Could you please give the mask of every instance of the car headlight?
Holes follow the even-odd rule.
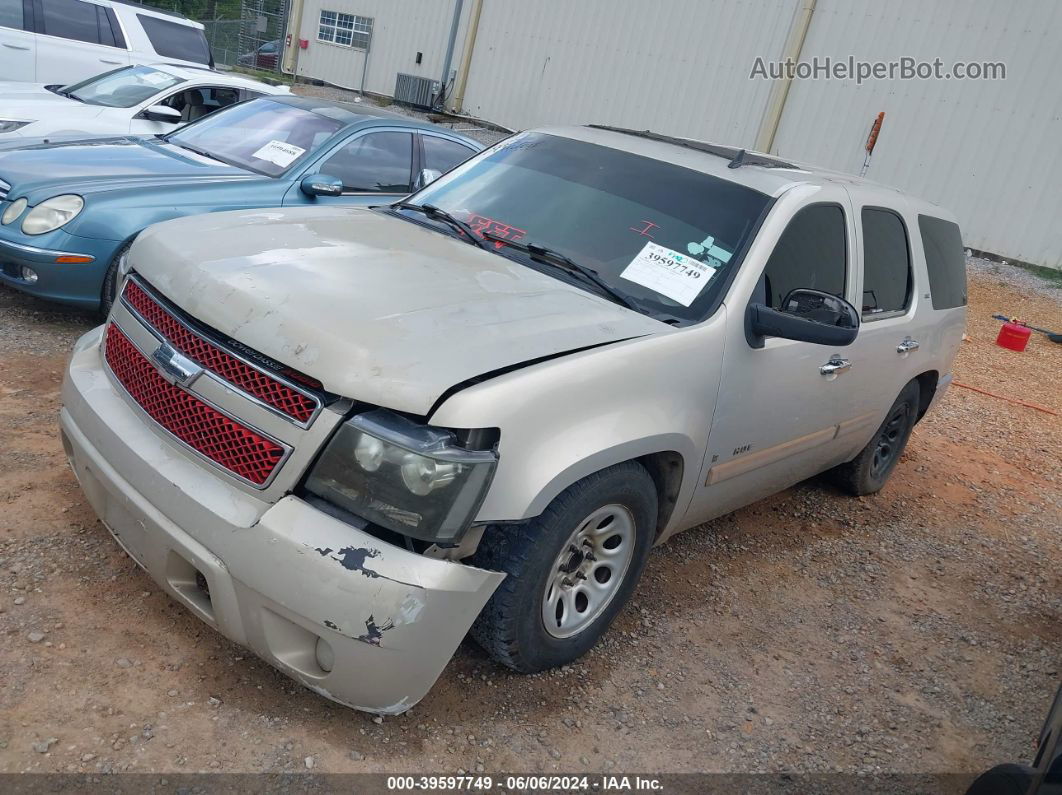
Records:
[[[27,199],[23,197],[12,202],[0,218],[0,224],[8,225],[14,222],[22,213],[25,209],[28,203]]]
[[[80,213],[84,206],[84,200],[78,195],[69,194],[54,197],[40,203],[29,212],[23,221],[21,228],[26,235],[40,235],[54,230],[66,224]]]
[[[32,123],[32,120],[14,120],[0,119],[0,133],[6,133],[13,132],[27,125]]]
[[[380,409],[357,415],[340,426],[309,475],[306,485],[308,491],[368,521],[403,535],[425,541],[450,545],[458,542],[471,523],[484,499],[497,463],[497,455],[492,451],[466,449],[459,445],[456,435],[451,431],[418,424],[392,412]]]

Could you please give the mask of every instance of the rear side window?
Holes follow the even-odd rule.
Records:
[[[445,173],[475,153],[472,149],[452,141],[432,135],[422,135],[424,161],[423,168]]]
[[[202,29],[150,16],[138,14],[137,16],[143,27],[155,52],[161,56],[206,64],[212,64],[211,51]]]
[[[98,6],[78,0],[41,0],[42,20],[40,20],[41,32],[47,35],[96,44],[104,43],[113,46],[114,42],[108,22],[106,41],[101,41],[100,28],[100,15],[97,10]]]
[[[892,211],[873,208],[864,208],[861,213],[863,236],[863,254],[864,272],[862,302],[862,313],[864,318],[871,319],[878,314],[901,311],[907,307],[910,294],[911,280],[911,268],[906,228],[901,218]]]
[[[0,0],[0,27],[5,27],[20,30],[24,28],[23,7],[23,0]]]
[[[844,295],[847,258],[846,245],[845,216],[841,208],[835,205],[813,205],[802,210],[792,219],[779,240],[767,263],[764,273],[768,306],[780,309],[786,296],[793,289],[815,289],[839,296]]]
[[[929,277],[932,304],[934,309],[946,309],[966,305],[967,301],[965,258],[959,227],[954,223],[930,216],[919,215],[919,225]]]

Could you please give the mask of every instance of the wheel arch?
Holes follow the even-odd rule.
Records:
[[[916,422],[921,420],[925,415],[929,408],[934,398],[939,380],[939,372],[935,370],[930,370],[917,375],[913,380],[917,382],[919,386],[919,408]]]
[[[693,484],[688,481],[687,473],[695,471],[695,448],[692,440],[680,434],[667,434],[660,436],[626,442],[597,452],[568,466],[549,481],[532,500],[525,512],[525,518],[537,516],[563,491],[580,480],[609,467],[633,461],[645,468],[656,486],[658,505],[657,524],[654,535],[658,538],[674,519],[679,505],[688,500]]]

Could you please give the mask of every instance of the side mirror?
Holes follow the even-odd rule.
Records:
[[[301,191],[306,195],[311,197],[324,196],[338,196],[342,194],[343,190],[343,182],[338,178],[323,174],[313,174],[305,176],[301,181],[300,186]]]
[[[179,124],[182,120],[182,115],[180,111],[165,105],[157,104],[149,107],[142,112],[141,116],[148,120],[175,124]]]
[[[424,168],[419,173],[414,183],[413,188],[415,190],[420,190],[437,179],[443,174],[439,170]]]
[[[845,300],[834,295],[813,289],[794,289],[783,300],[781,309],[773,309],[761,303],[750,303],[746,311],[746,336],[751,346],[757,348],[763,347],[765,337],[776,337],[831,346],[848,346],[856,339],[860,322],[860,317],[855,307]]]

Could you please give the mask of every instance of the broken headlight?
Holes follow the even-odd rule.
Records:
[[[373,410],[356,416],[341,425],[310,474],[306,484],[307,490],[370,522],[412,538],[442,544],[456,544],[473,520],[486,494],[497,462],[497,455],[493,451],[467,449],[459,445],[456,434],[448,430],[421,425],[387,410]]]

